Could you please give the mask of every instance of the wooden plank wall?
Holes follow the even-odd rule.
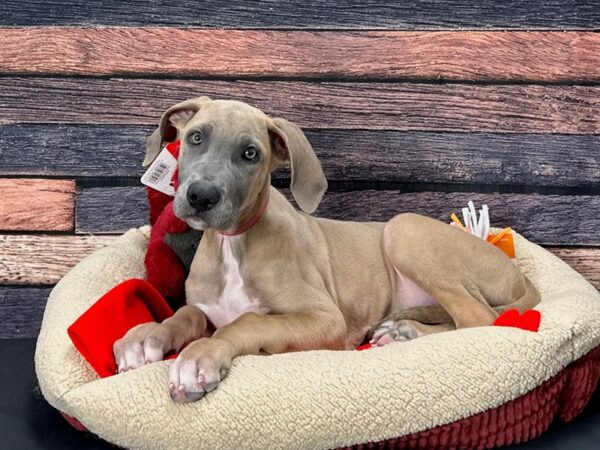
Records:
[[[144,141],[165,109],[177,101],[197,95],[240,99],[301,124],[322,161],[331,188],[317,214],[342,219],[384,220],[401,211],[415,211],[445,220],[470,199],[490,205],[493,224],[512,227],[555,252],[600,288],[600,4],[576,0],[544,0],[540,2],[443,0],[432,2],[344,1],[282,1],[178,1],[4,0],[0,4],[0,296],[0,337],[36,336],[49,290],[79,259],[110,242],[116,234],[147,222],[146,198],[139,182]],[[275,174],[274,183],[285,190],[290,175],[282,169]]]

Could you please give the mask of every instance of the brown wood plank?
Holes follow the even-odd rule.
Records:
[[[511,185],[515,190],[520,186],[572,186],[592,188],[600,185],[600,135],[405,132],[376,130],[305,129],[305,133],[318,155],[329,180],[348,182],[446,183]],[[141,166],[144,154],[144,142],[154,128],[150,126],[41,124],[0,125],[0,175],[47,175],[67,177],[81,176],[102,177],[140,177],[144,170]],[[282,180],[289,178],[289,170],[282,169],[275,172],[273,179]],[[22,152],[26,148],[35,148],[35,152]]]
[[[547,249],[563,260],[580,273],[600,291],[600,249],[592,248],[563,248],[556,247]]]
[[[70,236],[40,235],[0,235],[0,284],[21,285],[32,285],[55,284],[76,264],[91,253],[113,242],[116,236],[105,235],[87,236],[82,235]],[[547,249],[562,259],[583,275],[597,287],[600,287],[600,248],[550,247]]]
[[[489,85],[390,83],[338,83],[222,81],[123,79],[32,78],[0,77],[0,124],[23,123],[109,123],[155,125],[168,107],[186,98],[201,95],[245,101],[273,115],[285,117],[303,127],[314,128],[415,130],[430,131],[479,131],[511,133],[536,132],[534,133],[600,134],[600,86],[564,85]]]
[[[446,221],[452,212],[460,212],[470,199],[477,205],[489,204],[492,224],[496,226],[510,226],[535,242],[548,245],[600,245],[600,196],[508,194],[459,192],[403,192],[391,190],[362,190],[364,191],[328,192],[315,215],[340,220],[385,221],[402,212],[415,212]],[[137,187],[116,187],[112,188],[92,188],[80,190],[77,200],[77,232],[115,233],[147,223],[148,216],[144,189]]]
[[[54,284],[79,261],[94,251],[105,246],[114,240],[114,236],[68,236],[46,235],[0,235],[0,284]]]
[[[3,319],[0,323],[0,338],[21,337],[36,337],[39,331],[45,306],[51,287],[9,286],[0,286],[0,315]],[[548,248],[580,273],[598,289],[600,289],[600,248],[562,248]],[[30,266],[21,272],[21,278],[26,279],[34,279],[37,275],[29,271],[36,269]],[[44,242],[41,238],[31,249],[29,256],[33,255],[35,251],[43,251]],[[59,256],[66,258],[70,256],[67,248],[62,248],[63,252]],[[0,268],[0,277],[7,275]],[[57,271],[51,276],[55,277],[61,274]],[[63,267],[66,274],[68,267]]]
[[[600,34],[591,32],[478,32],[474,31],[430,32],[371,31],[367,32],[332,32],[176,29],[170,28],[132,28],[118,27],[98,28],[28,27],[0,29],[0,68],[3,73],[33,74],[90,75],[152,74],[176,76],[359,77],[370,77],[398,79],[474,80],[478,81],[503,80],[558,82],[565,81],[600,81]],[[167,52],[162,52],[166,42],[170,44]]]
[[[71,180],[25,179],[0,179],[0,230],[66,231],[73,230],[74,216],[75,182]]]

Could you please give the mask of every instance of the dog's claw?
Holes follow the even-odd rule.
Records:
[[[211,383],[204,385],[204,389],[207,393],[212,391],[218,386],[219,382],[215,382]]]
[[[179,403],[194,402],[198,400],[204,396],[205,391],[187,392],[184,385],[180,385],[176,388],[174,384],[170,383],[169,386],[169,392],[171,400]]]
[[[198,400],[204,396],[204,391],[200,391],[202,392],[194,392],[186,393],[186,400],[189,401],[194,402]]]

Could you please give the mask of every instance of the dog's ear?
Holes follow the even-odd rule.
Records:
[[[284,119],[274,117],[269,126],[269,131],[272,147],[276,157],[283,161],[289,161],[291,168],[291,191],[297,203],[304,212],[312,213],[317,208],[327,187],[327,181],[315,152],[302,131],[298,126]]]
[[[206,102],[210,101],[210,98],[204,96],[187,100],[177,104],[168,109],[161,117],[158,128],[149,136],[146,142],[146,153],[145,158],[142,164],[145,167],[151,164],[161,151],[164,142],[171,142],[177,138],[177,130],[186,124],[200,109]]]

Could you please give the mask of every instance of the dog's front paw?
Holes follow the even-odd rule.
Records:
[[[229,342],[215,338],[202,338],[193,342],[186,347],[169,367],[169,389],[170,395],[173,400],[181,403],[197,401],[206,393],[212,391],[225,376],[231,365],[233,354],[233,348]]]
[[[402,341],[408,341],[420,336],[421,334],[413,324],[411,320],[401,320],[395,321],[391,320],[387,320],[378,325],[374,331],[373,336],[370,342],[373,346],[381,347],[393,342]]]
[[[168,333],[161,324],[151,322],[138,325],[127,332],[124,337],[116,341],[113,346],[113,351],[119,373],[125,371],[137,368],[146,364],[163,360],[168,342]]]

